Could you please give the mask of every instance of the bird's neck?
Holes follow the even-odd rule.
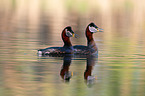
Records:
[[[65,38],[63,41],[64,41],[64,47],[71,47],[72,45],[70,40],[71,39],[67,37],[68,39]]]
[[[94,41],[93,37],[93,33],[90,32],[88,26],[86,30],[87,43],[88,47],[90,44],[95,44]]]

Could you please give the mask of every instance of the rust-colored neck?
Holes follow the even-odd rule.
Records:
[[[65,28],[62,33],[62,39],[64,43],[64,47],[68,47],[72,46],[71,42],[69,37],[67,36],[66,35]]]
[[[86,30],[87,43],[88,45],[90,42],[94,42],[93,35],[94,34],[90,32],[89,27],[87,27]]]

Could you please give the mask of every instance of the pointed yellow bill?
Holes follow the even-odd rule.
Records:
[[[75,37],[75,34],[73,32],[73,37]]]
[[[73,76],[73,72],[71,72],[71,76]]]
[[[96,28],[97,30],[97,32],[102,32],[105,31],[101,28]]]

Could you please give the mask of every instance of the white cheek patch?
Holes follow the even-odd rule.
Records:
[[[92,33],[97,32],[97,29],[94,27],[90,27],[89,25],[89,28],[90,32],[94,32]]]
[[[69,30],[68,32],[66,28],[66,34],[68,37],[72,37],[72,34]]]

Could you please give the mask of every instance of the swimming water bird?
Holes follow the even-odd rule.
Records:
[[[62,32],[61,36],[64,43],[64,46],[62,47],[51,47],[44,49],[39,49],[38,51],[38,55],[41,56],[50,55],[54,56],[58,56],[64,54],[72,54],[73,52],[73,47],[70,40],[70,37],[76,37],[76,34],[75,34],[70,26],[68,26],[65,28],[64,29]]]
[[[95,42],[93,38],[93,33],[99,32],[103,32],[103,29],[102,29],[98,27],[93,23],[91,23],[87,26],[85,34],[87,39],[87,46],[79,45],[73,46],[74,50],[75,55],[76,54],[85,55],[94,54],[98,54],[98,49]]]

